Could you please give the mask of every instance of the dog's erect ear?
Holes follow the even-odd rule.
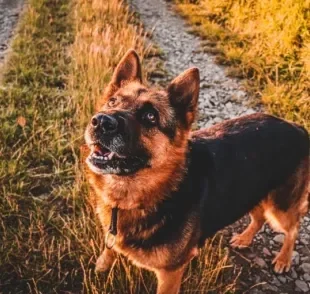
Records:
[[[194,120],[196,111],[199,94],[199,90],[200,82],[199,72],[198,68],[193,67],[187,70],[181,74],[172,81],[168,87],[168,91],[169,99],[171,104],[175,109],[180,119],[184,122],[187,127],[190,127]]]
[[[111,81],[115,86],[120,87],[121,87],[122,83],[128,81],[132,81],[136,80],[140,82],[142,82],[142,75],[141,66],[140,62],[139,57],[135,50],[132,49],[126,52],[126,53],[117,66],[113,74],[112,81]]]
[[[102,99],[99,99],[96,105],[96,111],[99,111],[104,103],[125,83],[129,81],[138,81],[142,83],[142,76],[141,65],[138,54],[132,49],[127,51],[115,69],[112,78],[110,82],[105,89],[102,96]]]

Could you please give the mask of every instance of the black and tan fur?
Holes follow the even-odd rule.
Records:
[[[146,87],[142,82],[141,67],[137,54],[132,50],[126,54],[117,67],[109,84],[85,133],[88,166],[87,177],[95,196],[94,204],[105,233],[109,229],[112,207],[118,207],[118,219],[116,243],[112,249],[105,249],[96,264],[97,270],[108,270],[113,263],[117,253],[121,253],[137,265],[155,272],[158,279],[158,293],[178,293],[183,272],[190,260],[198,254],[198,249],[204,245],[205,240],[219,230],[232,223],[247,213],[251,215],[251,223],[243,233],[232,238],[232,246],[239,247],[249,246],[254,236],[267,220],[275,229],[285,233],[286,237],[281,251],[274,260],[276,271],[280,273],[289,270],[293,248],[301,217],[308,211],[309,151],[309,138],[307,132],[301,127],[269,115],[255,114],[224,122],[208,129],[190,132],[196,113],[199,90],[199,73],[197,68],[189,69],[172,81],[165,92]],[[110,160],[96,159],[98,155],[112,156]]]

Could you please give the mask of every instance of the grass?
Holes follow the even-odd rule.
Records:
[[[279,116],[299,123],[310,129],[310,30],[309,26],[310,18],[310,4],[309,0],[236,1],[214,0],[175,0],[179,11],[185,16],[192,25],[192,30],[207,40],[204,44],[204,50],[217,54],[217,61],[230,66],[228,73],[234,76],[247,78],[247,88],[253,93],[260,97],[269,112]]]
[[[146,56],[153,49],[146,46],[143,30],[128,10],[126,4],[119,0],[30,0],[18,28],[18,33],[13,43],[12,53],[4,70],[0,92],[1,109],[0,116],[0,185],[1,189],[0,206],[0,293],[153,293],[156,285],[153,274],[138,269],[120,257],[109,274],[95,274],[94,264],[104,244],[99,224],[87,200],[88,188],[84,181],[80,160],[79,147],[82,142],[82,133],[97,100],[112,74],[113,68],[127,49],[135,47],[141,56]],[[198,259],[192,263],[184,278],[184,292],[190,293],[214,291],[218,293],[233,292],[234,280],[226,274],[229,267],[227,253],[210,241]]]

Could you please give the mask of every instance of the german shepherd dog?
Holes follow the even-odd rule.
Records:
[[[309,136],[306,130],[300,126],[269,115],[259,113],[225,121],[210,128],[191,132],[191,126],[195,118],[199,93],[199,72],[197,68],[190,68],[173,80],[165,91],[146,87],[142,81],[141,66],[138,55],[134,50],[129,50],[118,64],[98,106],[96,114],[91,118],[85,133],[87,149],[87,163],[86,174],[95,198],[95,207],[106,236],[106,247],[95,265],[98,271],[108,270],[116,259],[116,252],[126,256],[136,265],[154,272],[158,279],[157,293],[173,294],[179,292],[183,272],[190,260],[198,254],[198,249],[203,246],[206,239],[249,212],[252,221],[244,232],[231,238],[232,247],[245,247],[250,245],[254,236],[266,221],[275,229],[286,234],[281,251],[273,260],[275,271],[279,273],[289,270],[294,246],[301,218],[308,210],[309,152]]]

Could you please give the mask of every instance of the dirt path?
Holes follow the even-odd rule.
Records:
[[[222,120],[259,111],[259,108],[253,108],[248,106],[249,97],[242,89],[240,82],[225,76],[224,68],[215,64],[211,55],[201,52],[201,42],[200,38],[190,34],[184,20],[176,14],[168,3],[163,0],[131,0],[133,8],[139,15],[147,30],[153,32],[152,40],[163,50],[165,60],[164,65],[172,78],[191,66],[196,66],[200,69],[201,77],[201,88],[199,102],[199,112],[198,127],[207,127]],[[238,268],[242,271],[239,281],[240,293],[294,293],[298,292],[310,293],[310,216],[308,215],[302,224],[299,237],[295,247],[293,265],[289,273],[282,275],[275,275],[272,270],[271,262],[275,253],[279,250],[283,240],[282,236],[271,231],[267,225],[255,238],[253,245],[247,250],[234,250],[229,247],[228,242],[232,234],[241,231],[249,221],[246,217],[229,227],[223,230],[226,246],[230,248],[231,258]]]
[[[186,27],[184,21],[170,10],[166,2],[162,0],[135,0],[130,2],[132,2],[136,10],[139,14],[147,30],[153,32],[153,39],[158,46],[163,50],[165,57],[165,67],[171,76],[174,77],[190,67],[195,66],[200,69],[201,81],[201,87],[199,104],[200,116],[198,123],[199,127],[208,126],[225,119],[231,118],[243,114],[248,114],[254,112],[254,110],[246,106],[246,95],[237,81],[226,77],[223,68],[214,64],[213,57],[205,53],[201,52],[200,42],[200,38],[186,32]]]
[[[0,64],[3,62],[5,54],[7,53],[9,47],[9,43],[11,38],[20,13],[23,6],[22,3],[23,5],[24,0],[0,0]]]

